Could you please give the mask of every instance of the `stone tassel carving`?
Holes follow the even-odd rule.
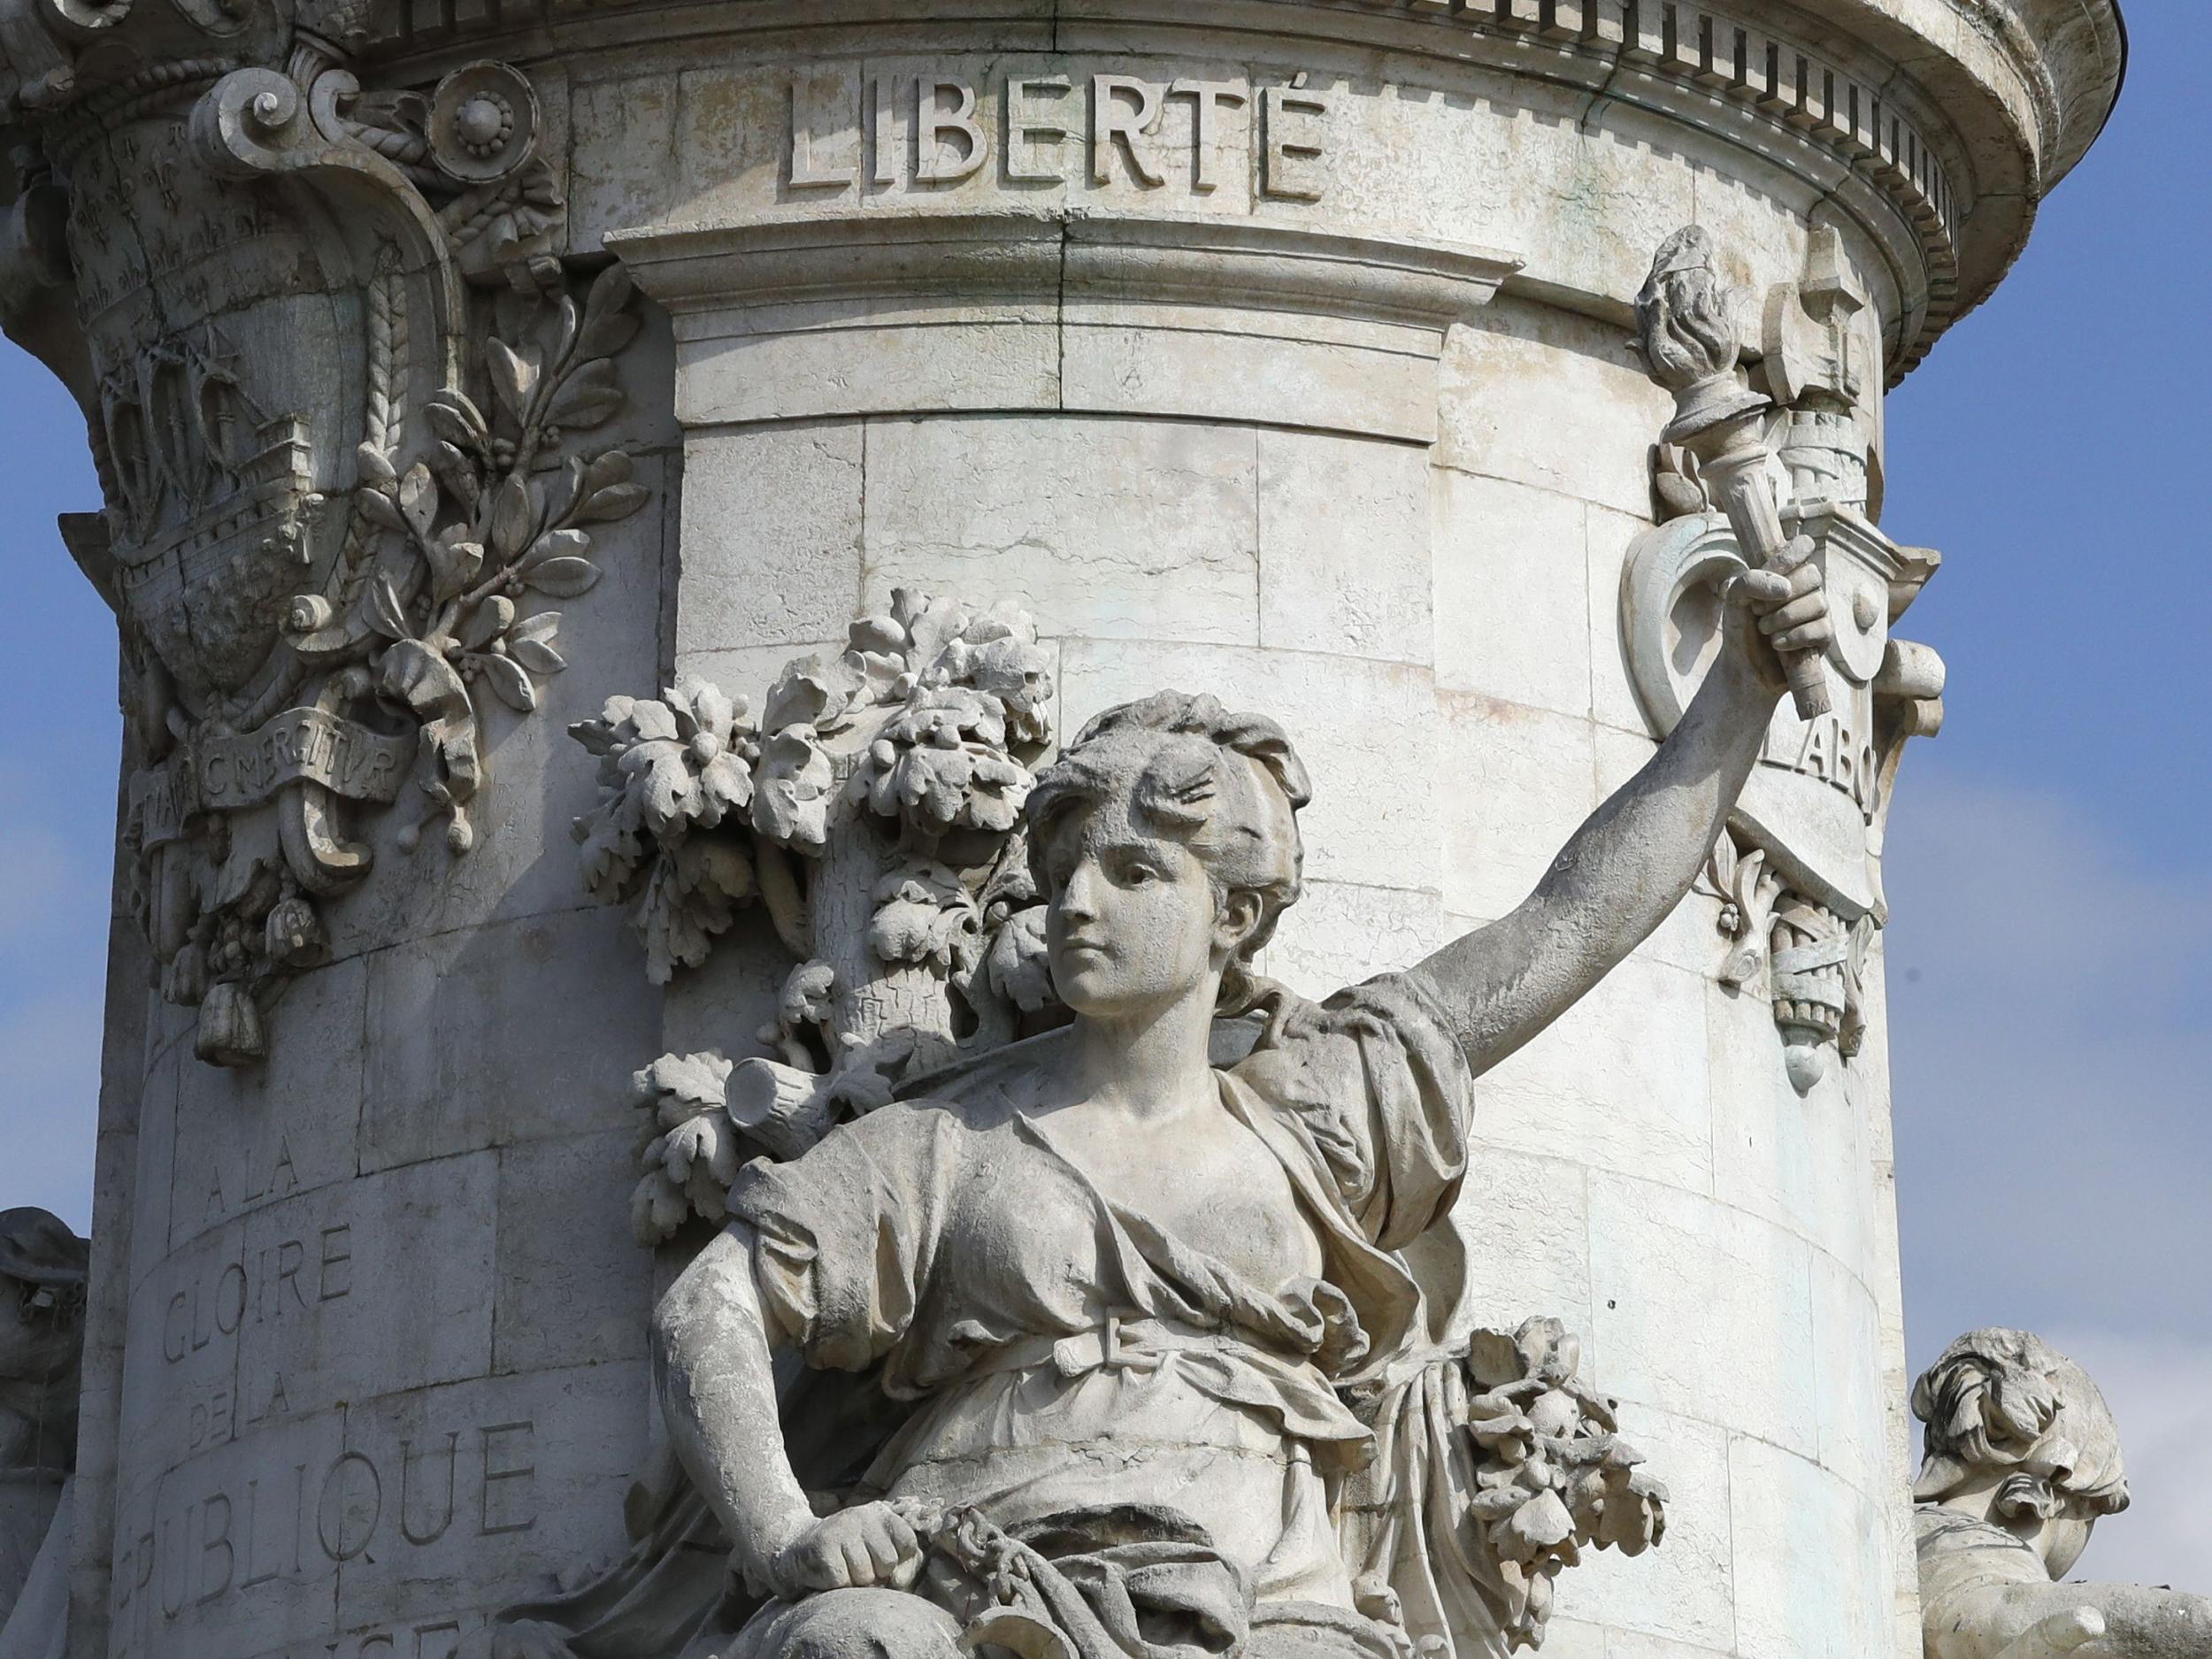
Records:
[[[1924,1461],[1913,1491],[1926,1659],[2054,1659],[2077,1651],[2116,1659],[2193,1659],[2212,1650],[2212,1599],[2165,1588],[2063,1582],[2101,1520],[2124,1511],[2131,1499],[2117,1427],[2099,1390],[2082,1369],[2031,1333],[1993,1327],[1968,1333],[1951,1344],[1914,1387],[1911,1406],[1926,1428]]]
[[[1800,1094],[1808,1093],[1825,1073],[1831,1049],[1847,1060],[1859,1054],[1869,1020],[1864,1002],[1867,954],[1878,927],[1870,913],[1848,922],[1816,901],[1788,890],[1762,849],[1740,847],[1732,833],[1722,837],[1695,890],[1721,902],[1717,929],[1733,943],[1717,975],[1724,985],[1767,994],[1784,1043],[1786,1073]]]
[[[0,319],[56,368],[85,405],[107,508],[66,526],[73,549],[119,612],[142,771],[130,782],[125,844],[165,997],[199,1010],[196,1052],[219,1065],[250,1065],[267,1051],[267,1015],[287,984],[328,952],[327,905],[369,878],[374,856],[353,823],[414,791],[457,856],[473,845],[471,803],[486,786],[484,723],[492,704],[529,713],[541,677],[559,671],[558,613],[531,603],[580,597],[594,583],[593,529],[643,504],[626,456],[572,442],[620,410],[613,359],[638,326],[623,273],[576,290],[549,251],[562,211],[529,79],[499,63],[465,64],[427,89],[364,88],[342,57],[357,31],[344,7],[256,4],[72,9],[9,0],[0,7],[0,89],[33,145],[0,250]],[[72,261],[55,257],[63,215]],[[80,52],[98,36],[97,73]]]

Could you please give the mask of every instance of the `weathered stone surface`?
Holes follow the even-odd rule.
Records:
[[[1419,451],[1406,447],[1343,437],[1262,431],[1257,439],[1260,578],[1258,642],[1266,649],[1428,663],[1432,654],[1430,470]]]
[[[1525,1152],[1543,1154],[1571,1148],[1585,1167],[1660,1181],[1683,1192],[1706,1194],[1713,1190],[1713,1078],[1694,1017],[1705,998],[1704,986],[1684,972],[1640,958],[1625,964],[1552,1028],[1486,1078],[1485,1137]]]
[[[1748,1436],[1732,1442],[1730,1472],[1739,1651],[1805,1652],[1832,1659],[1868,1651],[1890,1638],[1890,1583],[1880,1572],[1855,1582],[1822,1570],[1821,1563],[1863,1547],[1865,1539],[1878,1531],[1875,1502],[1809,1460]]]
[[[1703,1421],[1678,1417],[1647,1406],[1622,1405],[1623,1427],[1665,1472],[1670,1492],[1670,1531],[1663,1548],[1637,1563],[1604,1555],[1592,1556],[1586,1568],[1594,1586],[1600,1582],[1611,1624],[1610,1643],[1636,1640],[1720,1651],[1735,1650],[1736,1590],[1727,1433]]]
[[[687,547],[715,549],[712,560],[695,560],[687,572],[678,616],[677,648],[685,655],[757,646],[787,646],[838,637],[854,612],[861,589],[864,422],[785,424],[760,430],[699,433],[686,441],[682,535]]]
[[[1305,995],[1324,996],[1340,980],[1365,979],[1421,958],[1455,933],[1432,892],[1362,886],[1317,879],[1306,884],[1299,907],[1292,911],[1262,955],[1261,970]]]
[[[1437,655],[1439,686],[1450,691],[1475,693],[1580,720],[1591,713],[1592,633],[1585,570],[1586,503],[1573,495],[1440,467],[1436,471],[1435,636],[1448,645]]]
[[[444,1659],[615,1558],[627,1483],[649,1561],[684,1534],[644,1363],[648,1309],[719,1218],[736,1163],[1018,1036],[1069,1041],[1015,799],[1093,716],[1173,685],[1278,719],[1314,776],[1305,893],[1255,964],[1307,995],[1408,966],[1518,907],[1578,823],[1653,760],[1709,665],[1718,605],[1670,558],[1730,534],[1631,343],[1652,247],[1692,219],[1712,232],[1715,274],[1751,292],[1732,387],[1777,404],[1778,456],[1755,477],[1823,566],[1834,725],[1775,717],[1732,821],[1691,849],[1699,892],[1637,919],[1634,958],[1474,1086],[1460,1206],[1402,1242],[1432,1312],[1429,1379],[1480,1410],[1604,1425],[1555,1313],[1677,1491],[1667,1549],[1562,1578],[1553,1651],[1624,1659],[1909,1652],[1917,1639],[1893,1464],[1905,1425],[1880,982],[1880,841],[1899,750],[1940,718],[1940,664],[1888,631],[1933,561],[1878,534],[1882,390],[2012,263],[2040,194],[2077,160],[2108,105],[2120,47],[2110,8],[2019,0],[2002,35],[1966,27],[1960,0],[1805,23],[1770,4],[1086,4],[631,6],[0,4],[0,322],[70,384],[96,434],[107,510],[70,525],[71,549],[123,617],[132,805],[123,850],[163,1000],[134,1012],[146,963],[117,957],[101,1168],[111,1259],[66,1659]],[[1545,1619],[1556,1517],[1517,1497],[1518,1533],[1484,1532],[1497,1577],[1448,1617],[1463,1657]],[[1133,1130],[1100,1165],[1146,1202],[1248,1194]],[[869,695],[835,714],[772,689],[790,661],[861,648]],[[853,635],[905,588],[970,602],[956,639]],[[1589,1516],[1591,1495],[1502,1432],[1481,1467]],[[828,754],[871,797],[838,858],[800,832],[840,812],[806,764]],[[600,887],[646,926],[584,904],[567,826],[583,818]],[[1010,641],[1030,696],[1010,734],[1001,663],[944,660]],[[1232,1023],[1179,1051],[1235,1067],[1256,1033]],[[999,640],[962,631],[1003,603],[1029,614]]]
[[[1606,1358],[1608,1384],[1627,1401],[1736,1425],[1747,1436],[1809,1459],[1818,1452],[1817,1386],[1809,1247],[1777,1227],[1670,1187],[1621,1176],[1593,1177],[1593,1267],[1596,1345]],[[1699,1329],[1728,1333],[1719,1340],[1668,1341],[1665,1333]]]
[[[381,953],[371,964],[365,1002],[380,1037],[371,1051],[357,1156],[363,1172],[533,1139],[563,1136],[618,1125],[624,1056],[609,1051],[609,1031],[651,1031],[651,998],[597,972],[595,963],[621,949],[614,918],[588,910],[434,937]],[[540,1022],[534,1010],[546,1006],[592,1010],[591,1021]],[[506,964],[503,972],[472,971],[495,956]]]
[[[1467,1280],[1461,1307],[1487,1325],[1509,1325],[1548,1310],[1579,1331],[1593,1332],[1587,1183],[1579,1165],[1562,1158],[1534,1156],[1486,1143],[1475,1163],[1463,1199],[1453,1217],[1464,1245]],[[1585,1343],[1596,1371],[1603,1366],[1593,1340]]]
[[[1455,330],[1444,357],[1443,423],[1436,450],[1437,464],[1474,476],[1546,490],[1643,518],[1649,513],[1650,484],[1643,451],[1666,419],[1667,400],[1644,379],[1635,360],[1622,350],[1619,334],[1578,316],[1507,302]],[[1548,424],[1538,412],[1563,396],[1575,405],[1583,442],[1561,447],[1542,439]]]
[[[957,418],[868,423],[867,486],[879,508],[869,515],[860,583],[864,611],[886,611],[895,588],[1011,601],[1033,616],[1042,634],[1101,640],[1155,638],[1239,646],[1257,644],[1260,611],[1259,434],[1236,426],[1196,423],[1131,424],[1090,418],[1048,422]],[[994,487],[1000,476],[1019,482],[1018,494]],[[1162,592],[1176,597],[1165,617],[1156,603]]]

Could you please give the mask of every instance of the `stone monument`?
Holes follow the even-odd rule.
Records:
[[[1883,1027],[1881,836],[1905,741],[1940,725],[1941,662],[1893,630],[1939,561],[1883,532],[1883,394],[1998,281],[2117,96],[2125,41],[2110,0],[0,0],[0,321],[81,403],[105,496],[62,534],[119,619],[127,732],[66,1634],[71,1659],[444,1659],[466,1648],[601,1658],[737,1640],[749,1595],[892,1593],[1014,1653],[1288,1646],[1835,1659],[1919,1650]],[[1034,1198],[990,1225],[1051,1241],[1084,1209],[1116,1246],[1099,1324],[1048,1361],[975,1271],[892,1273],[875,1313],[831,1298],[788,1227],[806,1169],[990,1102],[1044,1135]],[[1209,1376],[1234,1448],[1182,1426],[1153,1440],[1265,1463],[1303,1553],[1252,1560],[1253,1501],[1194,1514],[1165,1475],[1111,1492],[1084,1529],[909,1475],[967,1421],[939,1401],[1045,1382]],[[1177,916],[1086,939],[1087,856],[1054,849],[1059,801],[1087,823],[1148,813]],[[1176,1044],[1108,1041],[1118,994],[1073,983],[1123,941],[1177,984]],[[1167,1077],[1174,1136],[1074,1112]],[[1018,1444],[1028,1401],[968,1426],[981,1463]],[[926,1236],[908,1192],[881,1262]]]
[[[2116,1659],[2180,1659],[2212,1649],[2212,1599],[2164,1588],[2063,1582],[2101,1520],[2125,1510],[2131,1500],[2117,1428],[2100,1391],[2081,1368],[2030,1333],[1992,1327],[1955,1340],[1914,1387],[1913,1408],[1926,1426],[1926,1456],[1915,1488],[1926,1659],[2052,1659],[2080,1650]]]

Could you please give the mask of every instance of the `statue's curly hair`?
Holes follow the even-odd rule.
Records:
[[[1271,937],[1281,915],[1302,891],[1302,847],[1295,816],[1312,798],[1310,780],[1281,726],[1263,716],[1230,713],[1213,696],[1168,691],[1110,709],[1087,723],[1072,746],[1039,777],[1025,806],[1031,866],[1040,892],[1051,891],[1043,859],[1054,825],[1067,814],[1125,797],[1136,820],[1187,846],[1206,868],[1218,895],[1249,892],[1260,901],[1260,921],[1224,976],[1219,1010],[1225,1016],[1247,1011],[1260,995],[1248,961]]]
[[[1925,1457],[1913,1493],[1923,1502],[1939,1502],[1977,1478],[2009,1470],[1996,1497],[1996,1513],[2006,1518],[2049,1519],[2069,1505],[2094,1516],[2117,1514],[2130,1503],[2118,1429],[2101,1393],[2082,1368],[2031,1333],[1993,1326],[1972,1332],[1953,1342],[1916,1384],[1910,1403],[1925,1426]]]

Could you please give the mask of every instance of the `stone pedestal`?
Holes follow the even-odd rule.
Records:
[[[1305,896],[1261,965],[1309,994],[1399,965],[1516,904],[1578,821],[1650,755],[1697,673],[1696,497],[1655,488],[1654,441],[1673,410],[1631,350],[1632,300],[1659,241],[1695,219],[1756,300],[1752,373],[1808,423],[1791,486],[1847,618],[1833,722],[1809,736],[1786,713],[1710,885],[1563,1022],[1483,1080],[1460,1327],[1559,1314],[1673,1495],[1665,1548],[1571,1576],[1550,1640],[1568,1655],[1849,1659],[1917,1653],[1879,938],[1879,829],[1901,742],[1930,726],[1940,677],[1887,632],[1934,563],[1880,536],[1881,396],[2018,254],[2037,201],[2084,151],[2116,91],[2123,45],[2112,8],[2031,0],[1624,5],[1617,0],[1152,0],[331,5],[243,17],[180,4],[46,11],[11,0],[0,15],[0,87],[38,148],[20,170],[4,315],[83,397],[114,494],[72,543],[122,611],[141,776],[127,836],[166,979],[134,1055],[135,1169],[107,1165],[98,1226],[131,1219],[111,1506],[106,1628],[79,1632],[82,1655],[442,1659],[494,1614],[622,1548],[622,1495],[652,1450],[645,1329],[653,1263],[630,1241],[631,1071],[666,1048],[746,1050],[781,987],[753,919],[661,992],[614,914],[585,900],[566,831],[594,785],[564,726],[684,674],[759,699],[780,669],[908,588],[1027,609],[1053,654],[1062,733],[1110,703],[1172,685],[1279,718],[1315,773]],[[505,511],[605,573],[515,584],[519,611],[561,611],[555,673],[512,617],[456,624],[474,725],[397,667],[373,585],[403,571],[419,458],[437,463],[426,545],[457,511],[457,468],[523,501],[462,515],[513,541]],[[473,449],[443,385],[464,385],[491,424],[560,364],[558,309],[616,260],[647,318],[543,424],[546,467]],[[1823,397],[1790,391],[1784,325],[1801,316],[1830,356]],[[319,706],[355,726],[246,749],[281,710]],[[563,532],[565,503],[607,487],[632,492]],[[524,291],[548,296],[535,324],[502,330]],[[621,446],[622,477],[564,470]],[[240,897],[258,846],[270,902]],[[247,508],[277,528],[226,542]],[[183,833],[227,812],[227,841]]]

